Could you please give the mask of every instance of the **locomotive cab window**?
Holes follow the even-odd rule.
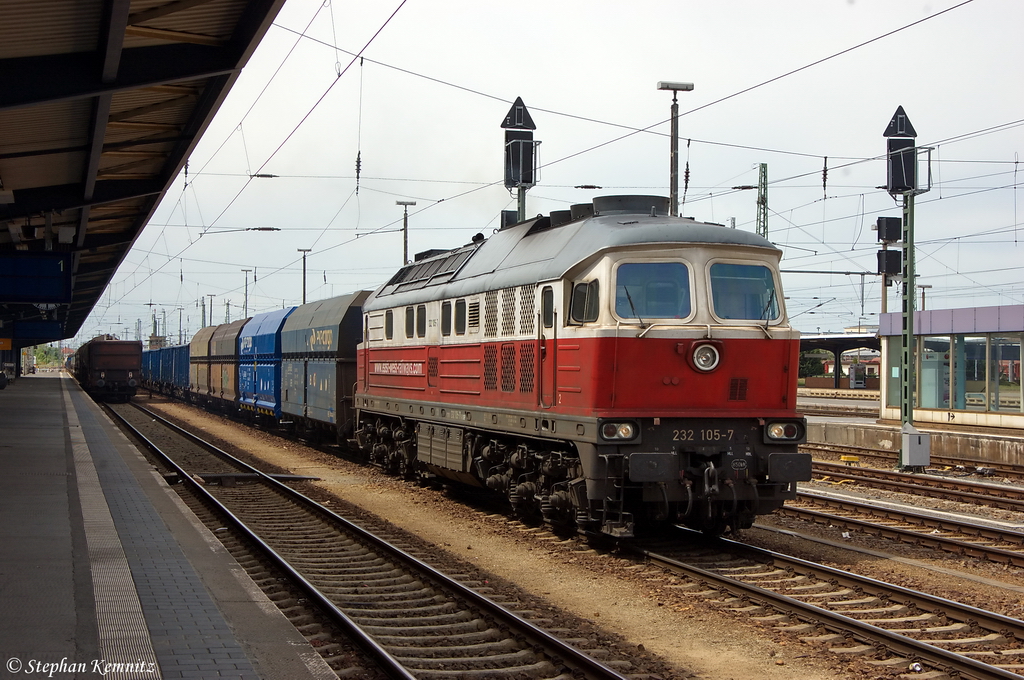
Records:
[[[452,332],[452,303],[447,301],[442,303],[441,318],[441,331],[443,336],[450,336]]]
[[[547,286],[542,289],[541,302],[543,327],[547,328],[552,328],[554,324],[554,300],[553,287]]]
[[[595,322],[599,317],[599,280],[594,280],[586,283],[576,283],[573,289],[570,316],[573,322],[580,323]]]
[[[419,305],[416,309],[416,333],[417,337],[422,338],[426,336],[426,309],[425,305]]]
[[[710,270],[711,289],[714,314],[721,319],[762,320],[774,320],[780,317],[780,304],[776,289],[772,271],[769,267],[759,264],[743,264],[718,262],[711,265]]]
[[[467,307],[465,299],[456,300],[455,307],[455,331],[457,335],[463,335],[466,333],[467,325]]]
[[[691,316],[690,268],[682,262],[626,262],[618,266],[615,277],[615,312],[621,319],[682,319]]]

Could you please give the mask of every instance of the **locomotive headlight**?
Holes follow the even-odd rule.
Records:
[[[630,422],[604,422],[601,427],[601,434],[604,439],[609,440],[632,440],[636,435],[636,425]]]
[[[695,349],[692,356],[694,365],[700,370],[707,372],[714,370],[719,365],[720,359],[720,355],[718,350],[714,345],[708,344],[702,344]]]
[[[769,439],[774,440],[783,440],[788,441],[802,438],[802,429],[798,423],[790,422],[776,422],[767,424],[766,432]]]

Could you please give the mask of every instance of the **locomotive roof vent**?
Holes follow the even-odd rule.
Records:
[[[593,216],[594,212],[594,205],[591,203],[586,203],[584,204],[574,204],[570,206],[571,219],[574,220]]]
[[[417,262],[450,252],[450,250],[438,249],[431,249],[414,254],[414,262]]]
[[[550,214],[550,226],[555,227],[573,221],[572,210],[553,210]]]
[[[632,214],[641,214],[653,216],[669,214],[669,198],[661,196],[637,195],[621,195],[619,196],[610,196],[594,197],[593,202],[594,215]]]

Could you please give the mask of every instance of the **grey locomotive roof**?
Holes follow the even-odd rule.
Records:
[[[699,222],[686,218],[617,212],[578,220],[546,229],[547,218],[539,218],[502,229],[486,240],[408,266],[373,293],[364,305],[364,311],[418,303],[441,298],[451,298],[560,278],[575,266],[604,250],[636,245],[679,244],[739,245],[778,251],[774,244],[753,233]],[[414,269],[428,262],[439,264],[436,268]]]

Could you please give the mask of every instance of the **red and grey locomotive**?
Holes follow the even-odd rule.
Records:
[[[752,233],[667,215],[668,199],[648,196],[613,196],[509,226],[459,249],[432,253],[401,269],[363,304],[363,342],[359,345],[355,399],[358,445],[377,463],[392,471],[413,474],[418,470],[505,494],[522,517],[546,520],[558,527],[628,536],[641,526],[674,520],[711,533],[751,526],[756,515],[771,512],[796,493],[796,482],[810,479],[810,456],[796,450],[805,438],[805,421],[795,412],[799,335],[787,322],[778,267],[781,252],[768,241]]]

